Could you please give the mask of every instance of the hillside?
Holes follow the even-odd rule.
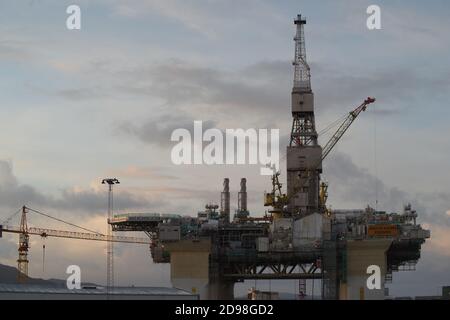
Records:
[[[17,269],[14,267],[9,266],[0,264],[0,283],[8,284],[12,284],[17,283]],[[28,284],[34,284],[54,286],[63,286],[67,285],[65,280],[53,279],[46,280],[37,278],[28,278],[27,283]]]

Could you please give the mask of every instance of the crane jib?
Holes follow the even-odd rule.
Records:
[[[343,121],[337,130],[329,140],[324,147],[322,151],[322,156],[319,162],[313,164],[312,168],[305,172],[302,178],[307,178],[311,172],[317,169],[321,163],[327,156],[331,152],[334,147],[361,112],[361,111],[365,111],[368,105],[376,101],[376,99],[371,97],[367,97],[362,104],[353,110],[349,112],[349,114]],[[296,194],[300,190],[305,186],[309,179],[306,179],[304,185],[299,186],[295,187],[295,191],[291,194],[289,194],[285,200],[288,200]]]
[[[39,228],[29,227],[26,233],[29,235],[37,235],[43,237],[52,237],[65,238],[87,240],[111,242],[127,243],[142,244],[150,244],[152,243],[151,239],[120,236],[108,236],[101,234],[88,233],[72,232],[74,231],[56,230]],[[0,238],[2,233],[3,232],[23,234],[19,227],[14,227],[8,226],[4,227],[0,224]]]

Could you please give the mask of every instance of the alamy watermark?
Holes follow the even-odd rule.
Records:
[[[374,289],[378,290],[381,289],[381,268],[377,265],[371,265],[367,267],[366,273],[370,275],[367,279],[366,284],[367,288],[370,290],[374,290]]]
[[[81,268],[77,265],[69,265],[66,270],[66,274],[70,274],[69,275],[66,281],[66,285],[69,290],[77,289],[81,289]]]
[[[66,13],[70,15],[66,18],[66,26],[68,30],[81,30],[81,7],[75,4],[71,4],[66,9]],[[366,12],[369,15],[366,21],[366,25],[369,30],[381,30],[381,8],[377,5],[373,4],[367,7]]]
[[[178,142],[172,149],[171,154],[171,159],[174,164],[197,165],[202,164],[211,165],[236,164],[240,165],[247,164],[253,165],[260,164],[260,175],[272,175],[275,170],[279,170],[279,129],[226,129],[225,132],[216,128],[209,128],[203,132],[203,122],[198,120],[194,122],[193,138],[190,131],[184,128],[179,128],[174,130],[171,135],[171,141]]]
[[[377,5],[371,5],[367,8],[366,12],[369,16],[366,21],[366,25],[369,30],[380,30],[381,28],[381,8]]]
[[[71,5],[67,7],[66,12],[69,15],[66,20],[66,26],[68,30],[80,30],[81,28],[81,10],[79,6],[77,5]]]

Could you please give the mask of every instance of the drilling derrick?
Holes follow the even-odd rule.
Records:
[[[306,55],[304,31],[305,20],[299,14],[294,22],[296,26],[296,34],[294,38],[295,44],[295,57],[293,62],[294,68],[294,77],[292,93],[292,115],[293,119],[290,142],[287,148],[287,192],[290,198],[287,208],[288,214],[292,216],[298,214],[305,215],[319,211],[319,195],[320,175],[322,171],[322,166],[321,162],[322,154],[322,148],[318,144],[318,137],[315,126],[314,109],[314,96],[311,89],[310,72],[310,68],[306,60]]]

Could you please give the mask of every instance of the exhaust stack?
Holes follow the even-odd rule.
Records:
[[[242,178],[240,183],[240,187],[241,187],[240,191],[238,194],[238,211],[241,212],[247,212],[247,193],[246,182],[246,178]]]
[[[229,182],[229,178],[225,178],[223,184],[224,188],[222,193],[221,194],[221,216],[222,220],[226,223],[230,223],[230,197]]]

